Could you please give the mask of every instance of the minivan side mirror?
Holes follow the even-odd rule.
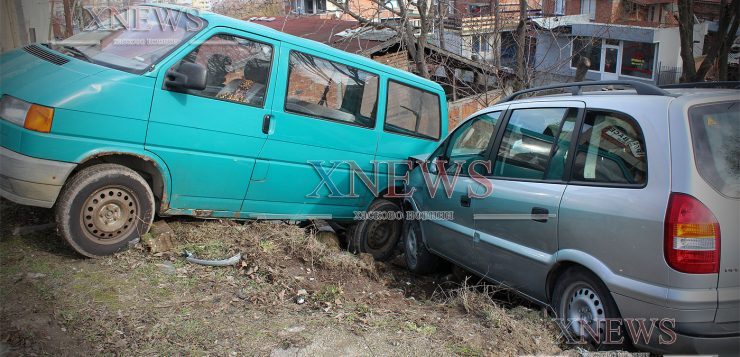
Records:
[[[202,90],[206,88],[207,70],[203,65],[195,63],[186,62],[182,62],[177,69],[171,68],[166,72],[165,76],[164,85],[169,88],[176,89],[183,89]]]

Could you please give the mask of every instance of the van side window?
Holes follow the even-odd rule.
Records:
[[[514,110],[510,117],[496,157],[493,175],[499,177],[541,180],[546,179],[561,179],[563,170],[560,168],[561,177],[546,174],[551,171],[556,172],[559,164],[556,158],[552,169],[549,162],[553,159],[553,148],[567,147],[565,141],[569,141],[573,128],[573,123],[566,127],[568,113],[576,110],[565,108],[537,108],[535,109],[522,109]],[[564,160],[560,160],[561,165]]]
[[[585,118],[578,141],[578,147],[575,157],[573,180],[592,182],[642,185],[646,182],[647,174],[647,164],[644,138],[639,126],[633,119],[626,115],[618,113],[602,111],[588,111]]]
[[[269,79],[273,50],[270,45],[231,35],[223,34],[218,34],[207,40],[190,53],[181,62],[192,62],[200,64],[207,68],[207,81],[205,90],[189,90],[188,94],[218,99],[258,107],[263,107]]]
[[[389,81],[387,93],[387,105],[384,129],[387,131],[430,139],[439,139],[440,135],[440,97],[436,94],[412,87],[393,81]]]
[[[301,52],[291,51],[289,62],[289,71],[288,86],[285,104],[285,110],[289,112],[367,127],[373,127],[377,109],[378,77],[368,72],[339,63],[315,57]]]

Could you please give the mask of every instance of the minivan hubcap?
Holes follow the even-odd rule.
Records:
[[[82,226],[85,227],[86,233],[97,240],[102,244],[112,244],[117,242],[122,238],[126,236],[135,225],[139,207],[134,195],[124,187],[104,187],[88,197],[82,208],[82,213],[80,217]]]
[[[566,291],[564,295],[566,303],[563,315],[570,321],[577,321],[577,323],[570,324],[572,332],[583,338],[590,338],[594,333],[598,336],[603,336],[604,332],[604,328],[603,324],[605,318],[603,302],[596,292],[589,286],[583,283],[574,283]],[[592,331],[587,331],[586,324]]]
[[[413,229],[409,228],[409,230],[406,239],[406,243],[407,247],[406,251],[408,256],[409,265],[416,266],[417,260],[417,240]]]

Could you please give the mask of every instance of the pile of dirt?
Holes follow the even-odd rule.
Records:
[[[172,246],[170,251],[153,253],[141,242],[128,251],[96,261],[76,256],[51,229],[2,238],[0,249],[0,349],[15,355],[37,354],[248,355],[463,355],[564,354],[556,326],[536,308],[528,304],[498,300],[487,285],[471,284],[441,276],[415,276],[395,263],[377,263],[367,256],[355,256],[316,239],[316,228],[278,222],[192,221],[169,218]],[[213,267],[190,264],[179,255],[184,249],[203,259],[222,259],[241,253],[242,260],[234,266]],[[18,206],[0,200],[4,225],[23,226],[25,217],[14,213]],[[50,217],[48,210],[35,210],[33,217]]]

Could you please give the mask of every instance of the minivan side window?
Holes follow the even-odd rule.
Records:
[[[176,66],[183,62],[188,62],[201,64],[207,68],[207,75],[206,88],[202,90],[188,90],[188,94],[196,95],[258,107],[263,107],[268,85],[272,60],[273,49],[270,45],[247,39],[227,34],[218,34],[205,41],[194,50],[183,58]]]
[[[350,124],[373,128],[377,109],[378,76],[356,68],[295,51],[290,52],[288,86],[285,104],[285,110],[293,113]]]
[[[574,125],[576,109],[562,108],[535,108],[531,109],[518,109],[513,111],[510,117],[496,157],[493,175],[497,177],[537,180],[551,179],[558,180],[562,178],[564,160],[555,158],[553,154],[559,152],[561,148],[567,148]],[[551,174],[551,172],[560,173],[560,175]]]
[[[474,160],[487,160],[487,153],[490,144],[493,139],[494,128],[500,116],[500,112],[494,112],[481,115],[467,121],[453,133],[449,140],[446,151],[446,158],[449,162],[447,172],[454,175],[457,166],[456,162],[462,162],[461,174],[468,175],[468,167]],[[481,164],[473,168],[480,174],[487,175],[486,169]]]
[[[579,181],[610,184],[626,184],[643,185],[647,178],[647,162],[644,139],[641,129],[634,119],[624,114],[612,112],[589,110],[586,114],[579,138],[575,159],[572,180]]]
[[[436,94],[390,80],[388,83],[386,113],[384,130],[401,134],[436,140],[440,138],[440,97]]]

